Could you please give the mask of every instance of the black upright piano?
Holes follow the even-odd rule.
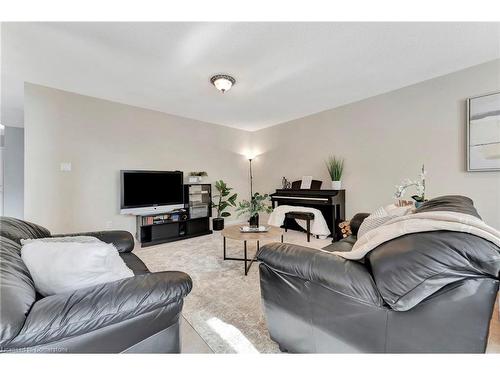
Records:
[[[345,220],[345,190],[292,189],[277,189],[275,193],[270,194],[273,209],[278,205],[286,205],[311,207],[320,210],[324,216],[333,238],[332,242],[341,239],[342,235],[338,226],[340,222]]]

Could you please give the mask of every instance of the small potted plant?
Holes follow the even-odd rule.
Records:
[[[230,212],[226,211],[230,206],[236,207],[237,193],[230,195],[232,188],[228,187],[226,183],[222,180],[220,180],[215,182],[215,187],[217,191],[217,194],[213,196],[214,200],[212,203],[212,207],[216,209],[217,213],[216,217],[212,219],[212,225],[214,231],[218,231],[224,229],[224,218],[231,216]]]
[[[202,182],[202,178],[208,176],[207,172],[203,171],[195,171],[189,173],[189,183],[200,183]]]
[[[402,198],[409,187],[415,187],[417,191],[417,194],[412,196],[412,198],[415,202],[415,207],[417,208],[421,206],[426,200],[425,196],[426,190],[426,174],[425,167],[423,164],[421,170],[419,177],[419,180],[411,180],[407,178],[402,181],[401,185],[396,186],[397,189],[394,196],[398,203],[402,201]]]
[[[329,174],[331,178],[332,186],[332,190],[341,190],[342,187],[341,180],[344,168],[344,159],[338,158],[334,156],[331,156],[327,159],[326,164]]]
[[[238,216],[245,214],[249,214],[249,224],[251,228],[259,228],[259,213],[262,212],[271,213],[273,208],[266,203],[269,198],[268,194],[260,195],[259,193],[255,193],[252,197],[250,201],[246,200],[240,201],[236,210],[238,212]]]

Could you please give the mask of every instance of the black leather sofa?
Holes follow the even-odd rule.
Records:
[[[330,251],[349,251],[355,243],[358,229],[367,214],[357,214],[351,223],[352,236],[330,245],[323,251],[295,245],[274,243],[262,247],[259,257],[262,301],[271,338],[278,343],[282,351],[306,353],[318,352],[337,353],[347,352],[390,353],[483,353],[486,348],[490,323],[499,286],[500,250],[492,243],[467,233],[442,231],[408,234],[382,244],[367,255],[363,261],[351,261],[330,253]],[[464,212],[475,212],[470,199],[463,197],[445,197],[449,201],[458,201]],[[447,206],[429,202],[430,210],[448,210]]]
[[[12,218],[1,217],[0,225],[0,352],[85,353],[180,353],[179,320],[184,298],[191,291],[192,282],[188,274],[173,271],[150,273],[142,261],[132,253],[134,242],[132,235],[124,231],[108,231],[72,234],[93,236],[116,246],[122,258],[135,275],[131,278],[43,298],[35,292],[33,281],[20,256],[20,239],[51,237],[50,232],[41,226]]]

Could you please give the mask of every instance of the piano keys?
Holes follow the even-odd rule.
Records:
[[[286,205],[311,207],[321,211],[332,234],[332,242],[342,239],[341,229],[338,226],[339,223],[345,220],[345,190],[295,189],[277,189],[276,192],[270,195],[273,209],[278,205]]]

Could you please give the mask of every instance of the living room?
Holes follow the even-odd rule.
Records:
[[[450,19],[434,22],[346,22],[313,18],[314,22],[239,22],[238,16],[222,22],[166,21],[72,22],[62,14],[60,22],[1,22],[2,219],[1,223],[1,353],[172,353],[205,355],[218,353],[257,354],[338,353],[500,353],[500,309],[497,302],[500,262],[500,21]]]

